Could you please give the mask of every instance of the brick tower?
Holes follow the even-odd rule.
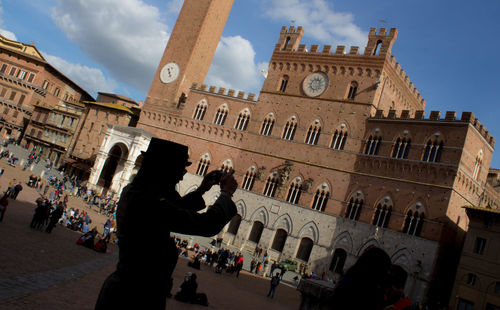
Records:
[[[144,105],[143,113],[173,112],[182,105],[189,91],[189,87],[194,83],[203,83],[224,28],[234,0],[185,0],[166,48],[158,66]],[[139,126],[148,129],[152,126],[146,118],[141,117]]]

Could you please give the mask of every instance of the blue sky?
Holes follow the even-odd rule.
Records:
[[[259,70],[266,67],[278,38],[281,25],[302,25],[305,29],[304,44],[360,46],[364,48],[369,27],[399,28],[399,35],[392,52],[428,103],[425,112],[455,110],[460,115],[462,111],[473,111],[495,138],[500,138],[500,112],[498,95],[500,66],[498,33],[500,29],[500,0],[480,1],[423,0],[415,1],[389,0],[382,1],[362,0],[343,1],[329,0],[235,0],[232,10],[206,81],[207,84],[258,93],[263,80]],[[98,91],[119,93],[143,101],[183,0],[0,0],[0,33],[23,42],[34,43],[52,64],[95,96]],[[500,168],[500,152],[495,153],[491,167]]]

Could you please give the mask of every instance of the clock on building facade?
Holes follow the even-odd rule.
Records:
[[[310,97],[316,97],[320,95],[325,91],[328,86],[329,82],[328,76],[325,73],[321,72],[316,72],[309,75],[304,79],[303,86],[303,90],[306,95]]]
[[[162,69],[160,73],[160,79],[163,83],[167,84],[172,82],[176,80],[179,75],[180,71],[179,65],[173,62],[170,62],[165,65]]]

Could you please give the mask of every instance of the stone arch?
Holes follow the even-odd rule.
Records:
[[[267,227],[268,225],[269,218],[269,214],[266,208],[262,206],[256,210],[255,210],[250,219],[251,219],[252,222],[258,220],[260,220],[264,225],[264,227]]]
[[[370,238],[361,245],[358,250],[356,255],[359,257],[362,254],[369,248],[374,247],[381,248],[381,247],[378,241],[372,238]]]
[[[237,209],[237,213],[240,214],[243,219],[247,218],[246,217],[247,208],[245,202],[242,200],[238,200],[235,204]]]
[[[316,224],[312,221],[303,226],[300,230],[298,235],[300,239],[305,237],[309,237],[315,244],[318,243],[319,237],[319,230]]]
[[[362,190],[362,189],[358,188],[360,189],[355,190],[348,195],[346,201],[349,201],[351,198],[355,200],[356,199],[364,201],[362,202],[366,201],[365,198],[365,196]]]
[[[405,209],[403,214],[407,214],[408,211],[412,211],[414,212],[416,211],[420,213],[425,213],[423,214],[428,215],[427,209],[425,205],[426,204],[422,202],[425,200],[421,197],[420,198],[414,199]]]
[[[348,253],[352,253],[353,247],[353,242],[351,234],[347,231],[344,231],[336,237],[333,243],[333,249],[340,248],[341,248],[345,249]]]
[[[219,166],[220,170],[227,172],[228,172],[232,169],[234,169],[234,167],[232,159],[228,158],[221,162],[221,164]]]
[[[408,274],[411,274],[413,270],[411,269],[412,256],[410,252],[407,248],[402,248],[397,250],[393,253],[391,257],[391,261],[393,264],[401,266]]]
[[[390,197],[392,196],[390,192],[385,192],[385,193],[379,196],[375,201],[376,201],[374,205],[373,204],[374,209],[378,204],[384,205],[389,205],[393,207],[394,207],[393,199]]]
[[[129,155],[129,148],[126,143],[120,142],[116,142],[111,146],[107,152],[107,157],[101,170],[99,173],[97,184],[98,185],[107,190],[111,188],[116,175],[121,172],[124,168],[124,163],[127,159]]]
[[[280,229],[280,228],[285,230],[289,235],[293,232],[293,223],[291,218],[289,214],[284,214],[279,217],[276,220],[273,224],[273,229],[275,230]]]

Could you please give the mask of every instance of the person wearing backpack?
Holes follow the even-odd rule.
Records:
[[[277,286],[279,285],[280,281],[280,274],[278,271],[272,278],[270,282],[270,289],[267,295],[267,297],[274,298],[275,291]]]

